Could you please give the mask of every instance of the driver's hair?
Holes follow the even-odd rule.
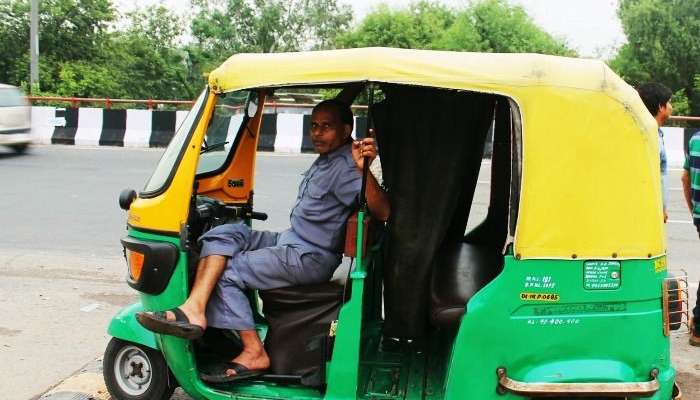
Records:
[[[332,109],[339,117],[342,123],[348,125],[352,128],[354,127],[354,121],[353,114],[349,105],[342,101],[337,99],[329,99],[323,101],[319,103],[314,107],[312,112],[321,109]]]

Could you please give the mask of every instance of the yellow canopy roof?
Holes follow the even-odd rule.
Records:
[[[518,104],[522,120],[523,164],[518,222],[515,238],[515,252],[523,258],[645,258],[660,255],[665,252],[656,124],[635,91],[600,61],[531,54],[472,53],[373,48],[292,53],[234,55],[209,75],[209,84],[213,90],[223,92],[249,88],[370,81],[468,90],[506,95]]]

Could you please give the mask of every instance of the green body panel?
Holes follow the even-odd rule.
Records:
[[[651,399],[669,400],[675,373],[670,364],[670,342],[663,332],[662,299],[662,284],[666,274],[665,268],[655,271],[655,260],[621,260],[620,288],[612,290],[584,290],[584,260],[518,260],[506,255],[504,271],[469,301],[466,314],[458,331],[448,369],[445,387],[445,399],[523,399],[517,395],[497,395],[497,368],[506,367],[508,377],[523,382],[624,382],[649,381],[651,369],[657,368],[662,389]],[[528,300],[534,294],[542,300]]]
[[[505,367],[510,378],[526,382],[621,382],[648,381],[651,369],[658,368],[661,390],[651,399],[666,400],[670,398],[675,372],[670,363],[669,339],[664,335],[661,300],[662,284],[667,272],[654,260],[629,260],[584,266],[584,260],[518,260],[506,255],[504,271],[471,299],[458,331],[434,330],[423,343],[391,341],[382,337],[381,302],[382,284],[381,257],[376,257],[381,247],[377,244],[365,259],[357,258],[355,268],[349,276],[353,294],[340,311],[332,357],[327,366],[327,385],[325,394],[314,388],[258,382],[248,382],[212,388],[199,380],[192,344],[184,339],[152,334],[139,326],[132,316],[143,308],[137,303],[122,310],[110,324],[109,331],[113,336],[161,349],[173,374],[186,392],[196,399],[378,399],[524,399],[518,396],[497,394],[496,368]],[[188,292],[188,268],[186,254],[181,252],[176,269],[165,291],[157,296],[141,294],[144,310],[164,310],[182,304]],[[180,246],[178,238],[150,234],[131,229],[129,235],[140,240],[165,241]],[[358,217],[358,226],[362,226],[362,216]]]
[[[113,337],[127,341],[140,344],[158,350],[156,342],[155,334],[147,330],[136,321],[135,314],[143,310],[142,303],[136,303],[122,309],[114,316],[109,325],[107,332]]]
[[[226,391],[224,387],[216,389],[205,384],[199,379],[193,349],[191,342],[173,336],[154,334],[157,344],[179,384],[189,395],[196,399],[224,400],[237,399],[319,399],[321,396],[318,390],[305,387],[293,387],[272,384],[248,383],[237,384]],[[141,298],[144,310],[153,311],[166,310],[178,306],[184,302],[188,293],[188,269],[187,256],[185,252],[180,251],[180,255],[174,272],[165,290],[157,296],[141,293]],[[178,238],[147,233],[134,229],[130,229],[128,235],[134,238],[146,241],[159,241],[172,243],[180,248],[180,242]]]
[[[342,306],[339,316],[332,358],[328,366],[326,399],[355,399],[357,395],[358,376],[362,331],[364,287],[364,281],[367,275],[364,265],[363,254],[363,229],[358,229],[364,226],[364,213],[361,209],[357,216],[357,223],[355,268],[350,274],[350,281],[352,292],[350,300]]]

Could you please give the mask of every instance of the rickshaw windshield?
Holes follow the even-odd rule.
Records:
[[[141,196],[156,195],[166,187],[171,179],[171,176],[178,163],[183,145],[187,142],[187,138],[191,135],[195,122],[199,117],[209,90],[205,89],[200,95],[182,124],[180,125],[162,156],[153,174],[145,186]]]
[[[208,127],[201,150],[202,154],[200,158],[197,170],[197,175],[210,173],[218,170],[225,164],[228,156],[231,151],[235,146],[237,135],[244,121],[246,103],[249,98],[249,91],[237,91],[217,95],[215,108]]]

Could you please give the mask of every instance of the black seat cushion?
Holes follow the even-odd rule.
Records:
[[[431,322],[438,326],[453,327],[458,325],[465,311],[466,304],[473,295],[497,276],[502,269],[503,257],[499,251],[483,246],[460,242],[444,246],[438,253],[433,265],[431,281],[431,303],[430,312]]]
[[[317,346],[309,346],[312,340],[328,334],[331,322],[337,319],[339,309],[342,303],[344,286],[334,282],[281,288],[272,290],[259,291],[259,295],[263,302],[263,312],[268,323],[268,329],[265,340],[265,346],[271,360],[271,373],[279,375],[287,375],[304,376],[312,373],[325,363],[324,348]]]

